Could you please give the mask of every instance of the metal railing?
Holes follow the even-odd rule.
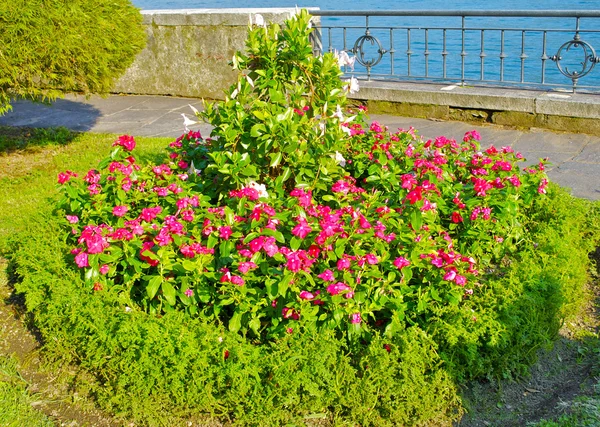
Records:
[[[462,85],[491,85],[503,87],[534,88],[569,88],[574,92],[578,89],[590,92],[600,92],[600,72],[593,73],[595,64],[600,62],[593,45],[600,45],[600,10],[556,11],[535,11],[531,10],[507,11],[461,10],[455,11],[408,10],[402,11],[345,11],[311,10],[312,14],[321,18],[312,39],[316,55],[326,51],[345,51],[356,56],[354,68],[346,67],[345,73],[369,79],[456,83]]]

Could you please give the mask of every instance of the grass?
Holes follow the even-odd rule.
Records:
[[[25,380],[19,374],[17,368],[17,363],[14,358],[0,355],[0,425],[6,427],[20,427],[24,426],[33,427],[42,427],[54,425],[46,416],[33,408],[31,404],[35,404],[35,395],[29,394]]]

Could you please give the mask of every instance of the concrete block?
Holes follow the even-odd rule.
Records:
[[[536,105],[535,112],[539,114],[543,114],[570,117],[588,118],[592,118],[596,119],[600,118],[600,98],[594,95],[574,94],[569,95],[563,94],[561,98],[557,98],[556,94],[550,93],[540,95],[536,99]]]

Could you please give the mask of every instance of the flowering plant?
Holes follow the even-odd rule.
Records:
[[[424,324],[448,307],[477,313],[469,298],[479,289],[478,272],[512,251],[522,232],[518,216],[547,185],[542,163],[521,173],[516,163],[522,159],[508,147],[480,150],[477,132],[468,132],[462,142],[443,138],[425,141],[412,129],[391,134],[376,122],[366,127],[361,110],[348,112],[338,59],[333,55],[313,58],[308,41],[309,17],[304,11],[282,30],[276,25],[251,27],[246,55],[236,54],[233,65],[243,72],[223,103],[209,106],[203,116],[215,127],[210,139],[190,130],[170,144],[166,163],[139,165],[133,154],[135,140],[127,135],[119,138],[111,155],[81,179],[68,171],[58,177],[65,194],[61,205],[72,244],[75,264],[82,270],[91,292],[116,292],[123,304],[155,313],[181,309],[210,321],[223,322],[232,330],[270,338],[293,332],[299,323],[309,328],[330,328],[360,335],[379,330],[390,336],[412,324]]]

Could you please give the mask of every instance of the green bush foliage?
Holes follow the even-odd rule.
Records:
[[[519,170],[520,156],[507,147],[481,150],[476,132],[469,132],[461,143],[442,137],[425,142],[412,130],[391,134],[376,123],[366,126],[359,111],[347,112],[344,94],[353,87],[340,83],[340,57],[313,58],[308,45],[309,17],[304,11],[282,30],[277,25],[251,27],[247,55],[235,56],[241,76],[223,104],[211,105],[204,116],[217,128],[210,139],[191,131],[172,143],[165,163],[140,164],[133,154],[135,139],[125,135],[115,141],[112,154],[81,179],[68,170],[58,177],[64,195],[54,214],[39,214],[28,231],[18,236],[12,259],[26,303],[46,341],[45,350],[62,361],[76,362],[96,376],[95,392],[101,405],[138,422],[153,424],[173,422],[158,407],[181,419],[206,416],[245,425],[303,424],[324,416],[333,424],[386,425],[447,425],[461,415],[456,380],[523,374],[541,346],[550,344],[563,318],[573,314],[584,297],[589,252],[600,240],[597,205],[575,199],[547,182],[543,163]]]
[[[30,0],[1,1],[0,4],[0,76],[0,114],[10,109],[10,99],[15,98],[25,98],[35,100],[53,100],[64,93],[77,92],[87,94],[108,92],[116,78],[124,72],[145,45],[147,36],[141,25],[141,15],[129,0]]]

